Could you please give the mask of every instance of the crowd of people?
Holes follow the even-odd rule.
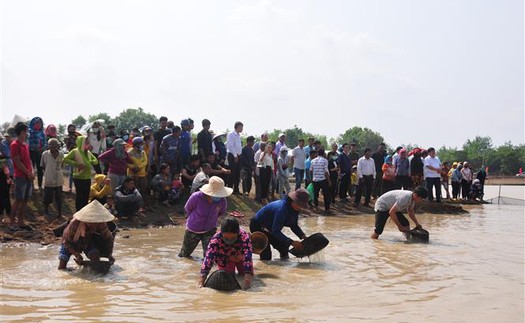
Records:
[[[378,238],[389,215],[401,231],[408,231],[408,220],[398,213],[407,209],[411,218],[419,226],[413,212],[413,203],[425,199],[441,203],[443,190],[447,199],[482,199],[486,172],[482,169],[475,173],[468,162],[441,162],[434,148],[407,150],[401,146],[389,154],[383,142],[374,152],[368,146],[359,154],[356,142],[332,144],[328,152],[316,138],[300,138],[294,148],[288,147],[285,133],[280,133],[276,142],[269,141],[268,133],[263,133],[257,142],[254,136],[247,136],[244,146],[241,137],[244,127],[243,122],[234,122],[234,130],[227,134],[214,134],[210,129],[211,121],[202,119],[202,129],[192,141],[193,119],[183,119],[179,127],[161,116],[157,131],[147,126],[116,130],[114,126],[95,122],[83,128],[86,132],[80,133],[74,124],[67,125],[67,134],[61,137],[53,124],[45,126],[42,118],[34,117],[28,124],[19,122],[4,133],[0,146],[0,214],[5,212],[9,219],[9,231],[33,230],[25,221],[24,212],[33,190],[43,191],[44,215],[50,216],[50,205],[54,203],[57,217],[62,217],[62,191],[75,189],[75,214],[64,234],[59,267],[64,268],[71,255],[78,256],[80,249],[93,247],[83,242],[78,250],[74,246],[88,234],[101,231],[108,239],[112,236],[106,228],[98,224],[113,218],[134,218],[146,208],[156,208],[160,203],[166,206],[183,205],[187,218],[185,235],[179,257],[189,257],[200,241],[202,245],[204,260],[201,275],[205,279],[214,261],[224,270],[246,273],[246,286],[250,284],[253,267],[251,263],[251,240],[235,221],[229,221],[221,231],[217,231],[218,218],[226,212],[226,197],[232,194],[248,196],[254,187],[254,198],[263,206],[250,222],[250,230],[265,232],[270,243],[261,253],[261,260],[271,260],[271,244],[286,260],[289,247],[300,248],[305,235],[298,224],[298,212],[304,208],[319,208],[319,193],[323,193],[323,206],[326,214],[331,214],[330,206],[334,203],[351,203],[359,208],[363,197],[363,207],[371,207],[370,202],[375,199],[376,225],[372,238]],[[107,215],[95,217],[95,225],[82,225],[93,211],[93,202],[103,208]],[[280,232],[284,226],[290,227],[300,240],[292,240]],[[14,202],[11,207],[10,186],[14,186]],[[294,185],[289,185],[292,175]]]

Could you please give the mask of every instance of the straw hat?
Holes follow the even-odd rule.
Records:
[[[92,202],[85,206],[80,210],[76,212],[73,216],[73,218],[83,222],[90,223],[102,223],[112,221],[116,218],[98,201],[94,199]]]
[[[220,177],[214,176],[213,176],[209,179],[209,183],[204,185],[200,188],[200,191],[209,196],[214,197],[226,197],[232,194],[233,190],[232,188],[225,187],[224,181]]]
[[[260,254],[267,247],[268,243],[268,237],[262,232],[258,231],[251,233],[252,248],[252,252],[255,254]]]

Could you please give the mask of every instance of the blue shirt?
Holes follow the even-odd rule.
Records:
[[[285,199],[275,201],[266,205],[255,214],[254,219],[264,227],[269,230],[271,235],[283,243],[288,246],[291,244],[292,240],[282,233],[283,226],[289,227],[301,239],[305,234],[299,226],[298,223],[298,217],[299,213],[292,208],[290,198],[286,197]]]
[[[180,137],[181,144],[180,151],[182,157],[185,157],[190,156],[191,152],[191,135],[189,131],[182,131]]]

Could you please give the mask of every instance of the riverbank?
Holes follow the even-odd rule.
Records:
[[[8,218],[4,215],[0,227],[0,242],[29,242],[45,244],[57,243],[61,240],[53,234],[53,229],[62,224],[75,213],[75,193],[63,192],[63,210],[64,218],[57,219],[53,204],[50,208],[50,216],[45,216],[43,212],[43,199],[42,192],[36,191],[28,204],[27,221],[34,230],[30,231],[23,230],[14,232],[8,229]],[[120,236],[127,237],[126,231],[135,228],[160,227],[173,225],[177,226],[184,225],[185,219],[182,202],[181,204],[168,207],[162,204],[148,209],[131,219],[120,219],[118,225],[121,230]],[[255,202],[253,196],[233,195],[228,198],[228,212],[238,211],[242,216],[238,218],[242,226],[248,228],[250,219],[260,209],[261,205]],[[417,213],[452,214],[467,213],[458,202],[433,203],[423,202],[417,205]],[[373,214],[373,209],[362,206],[356,208],[350,203],[337,202],[330,207],[334,216],[341,215],[350,215]],[[320,207],[314,210],[301,210],[301,217],[312,217],[325,216],[322,196],[320,202]],[[472,204],[477,202],[468,202]]]

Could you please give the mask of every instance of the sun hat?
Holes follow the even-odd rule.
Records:
[[[73,218],[83,222],[90,223],[101,223],[113,221],[115,218],[98,200],[94,200],[85,206],[80,210],[76,212],[73,216]]]
[[[203,185],[200,189],[200,191],[209,196],[214,197],[226,197],[232,194],[233,190],[232,188],[226,187],[225,186],[223,179],[217,176],[212,176],[207,184]]]
[[[286,135],[284,133],[280,133],[278,136],[278,138],[281,138],[282,137]]]
[[[280,149],[280,153],[284,152],[287,151],[285,152],[289,151],[289,148],[287,146],[282,146]]]
[[[135,145],[136,145],[144,143],[144,141],[142,137],[134,137],[132,141],[132,144]]]
[[[302,208],[308,208],[308,203],[310,195],[306,189],[299,189],[295,191],[288,194],[289,198],[297,204]]]
[[[263,232],[257,231],[251,234],[252,249],[252,253],[256,254],[260,254],[263,250],[265,250],[268,245],[268,237]]]
[[[213,140],[214,140],[219,137],[223,136],[227,136],[226,135],[225,133],[219,133],[214,135],[213,136]]]

